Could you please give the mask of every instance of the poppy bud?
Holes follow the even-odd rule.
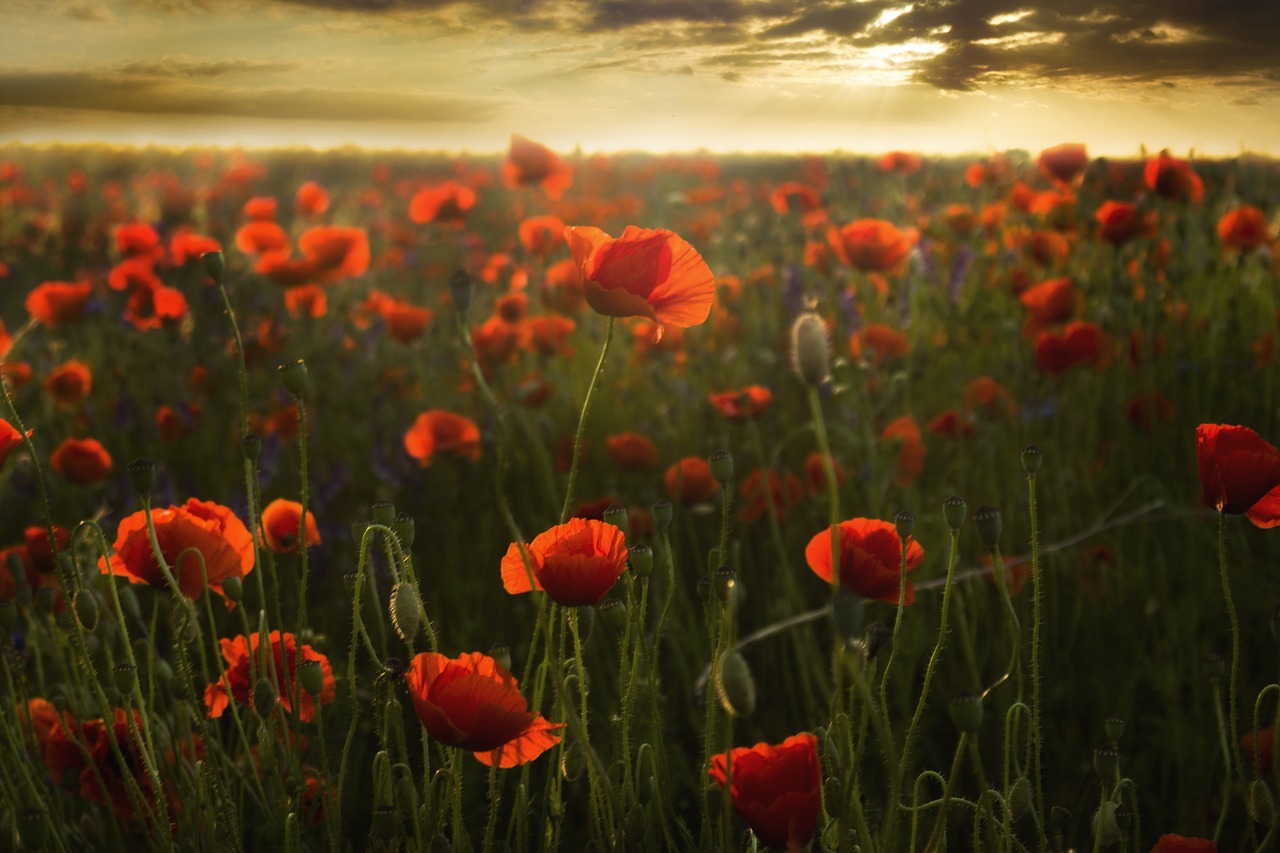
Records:
[[[125,585],[118,588],[117,592],[121,607],[127,616],[135,620],[141,619],[141,611],[136,596],[129,585]]]
[[[47,613],[52,612],[55,600],[56,590],[52,587],[41,587],[35,591],[34,597],[37,608],[41,611]]]
[[[394,518],[391,526],[393,531],[399,540],[403,548],[408,549],[412,547],[415,540],[416,530],[415,522],[412,516],[405,513],[399,513]]]
[[[141,497],[149,497],[154,488],[156,480],[156,464],[153,460],[139,458],[128,464],[128,472],[133,486]]]
[[[380,525],[390,527],[396,515],[394,504],[388,500],[379,500],[372,504],[371,510],[373,522]]]
[[[963,524],[967,514],[967,504],[964,499],[953,494],[945,500],[943,506],[944,518],[953,531],[958,531]]]
[[[974,734],[980,730],[983,721],[984,711],[982,698],[979,694],[965,692],[958,695],[950,701],[950,711],[954,723],[963,733]]]
[[[303,397],[308,389],[308,377],[307,368],[303,359],[280,365],[278,369],[284,386],[294,397]]]
[[[561,767],[561,772],[565,780],[569,782],[576,782],[587,770],[587,756],[585,750],[579,741],[575,739],[570,741],[562,756]]]
[[[719,450],[714,452],[708,457],[708,461],[712,475],[722,486],[732,479],[734,468],[732,454],[725,450]]]
[[[589,640],[594,628],[595,620],[595,608],[589,605],[574,607],[570,612],[570,617],[574,622],[580,644],[585,645]],[[622,612],[625,618],[625,607]]]
[[[373,784],[372,801],[375,807],[389,806],[393,799],[393,783],[390,756],[386,750],[380,750],[375,754],[372,771],[372,780]]]
[[[201,263],[207,275],[217,283],[222,284],[225,267],[225,260],[222,251],[214,251],[202,254],[200,258]]]
[[[1038,473],[1042,465],[1043,459],[1043,451],[1037,446],[1033,444],[1026,447],[1022,452],[1022,462],[1024,470],[1027,474],[1033,476]]]
[[[825,325],[820,316],[813,311],[806,311],[797,317],[791,328],[791,350],[793,370],[805,384],[814,387],[824,381],[828,374],[830,358],[828,335]]]
[[[1003,527],[1001,514],[998,509],[985,505],[981,505],[973,517],[974,524],[984,545],[990,550],[996,550],[999,546],[999,541]]]
[[[241,441],[242,452],[246,459],[257,464],[261,456],[261,439],[256,435],[251,433],[244,436]]]
[[[222,584],[223,592],[228,600],[234,602],[240,602],[243,598],[243,584],[242,579],[238,576],[232,575],[223,580]]]
[[[626,604],[617,599],[609,598],[604,600],[599,606],[599,614],[601,619],[611,632],[620,635],[626,626],[627,616]]]
[[[6,632],[11,632],[17,624],[17,603],[13,600],[8,600],[0,600],[0,627]]]
[[[115,687],[123,696],[131,696],[136,683],[136,667],[128,662],[123,662],[114,666],[113,673],[113,679]]]
[[[628,556],[629,564],[634,575],[641,580],[647,579],[652,574],[653,560],[652,549],[647,545],[637,545],[629,548]]]
[[[1033,805],[1032,785],[1026,775],[1020,775],[1010,789],[1006,799],[1011,817],[1016,821],[1029,812]]]
[[[461,269],[454,273],[449,282],[449,286],[452,302],[460,318],[465,320],[471,304],[473,292],[473,284],[469,275]]]
[[[264,720],[268,718],[279,703],[279,696],[275,685],[268,679],[264,677],[258,679],[253,686],[252,695],[253,707],[260,718]]]
[[[664,499],[656,502],[652,508],[652,514],[658,531],[662,533],[666,533],[672,521],[673,515],[673,503],[669,500]]]
[[[390,594],[389,605],[390,618],[394,629],[403,641],[408,642],[416,635],[421,625],[420,598],[415,586],[410,581],[402,581],[394,586]]]
[[[439,832],[432,839],[430,843],[430,853],[454,853],[454,848],[449,839]]]
[[[323,689],[323,672],[320,662],[315,659],[305,659],[299,663],[297,668],[299,684],[308,695],[314,697],[319,695]]]
[[[384,842],[389,842],[395,838],[398,833],[401,821],[394,806],[386,805],[374,808],[372,824],[375,835]]]
[[[1125,721],[1121,718],[1114,716],[1107,718],[1104,722],[1104,726],[1107,738],[1114,747],[1123,735],[1125,725]]]
[[[506,670],[510,671],[512,662],[510,650],[508,646],[504,644],[494,644],[487,654],[491,657]]]
[[[1247,796],[1246,802],[1248,814],[1255,822],[1265,826],[1271,825],[1275,817],[1275,805],[1274,798],[1267,784],[1262,779],[1255,779],[1250,785]]]
[[[1093,760],[1095,771],[1103,785],[1108,788],[1115,782],[1119,767],[1120,752],[1110,745],[1104,745],[1094,749]]]
[[[1064,807],[1055,805],[1050,809],[1050,824],[1052,831],[1056,834],[1060,835],[1065,832],[1067,824],[1071,818],[1071,814],[1069,810]]]
[[[862,597],[842,586],[837,591],[830,605],[830,613],[837,632],[846,643],[850,642],[862,634],[864,610],[864,603]]]
[[[1113,802],[1106,802],[1101,808],[1095,810],[1092,822],[1095,837],[1100,837],[1102,846],[1110,846],[1120,842],[1121,830],[1116,820],[1117,804]]]
[[[18,816],[17,821],[19,833],[24,846],[36,850],[43,847],[48,835],[49,823],[47,810],[39,808],[26,808]]]
[[[742,655],[736,651],[731,651],[722,657],[716,675],[716,687],[719,700],[725,711],[734,716],[748,716],[753,712],[756,704],[756,686],[750,669]]]
[[[625,532],[628,528],[627,511],[625,507],[617,504],[613,504],[606,508],[602,514],[602,521],[615,527]]]
[[[872,660],[891,638],[893,632],[884,622],[875,622],[868,626],[864,640],[867,659]]]
[[[99,610],[96,598],[92,592],[84,587],[74,593],[73,606],[76,617],[86,632],[92,632],[96,629],[98,622]]]
[[[914,515],[908,511],[899,511],[894,518],[896,531],[900,539],[905,542],[912,535],[916,519]]]
[[[286,815],[284,834],[284,849],[285,853],[299,853],[303,850],[301,838],[301,827],[297,812],[291,812]]]
[[[1203,665],[1206,673],[1212,681],[1218,681],[1223,677],[1226,671],[1226,666],[1224,658],[1219,653],[1209,653],[1203,657]]]
[[[737,588],[738,584],[736,572],[728,567],[719,567],[712,577],[712,588],[718,600],[724,605],[729,606],[737,596]]]
[[[402,819],[410,820],[417,811],[417,795],[411,770],[407,765],[401,763],[394,766],[396,782],[396,801]]]
[[[839,814],[843,796],[843,789],[839,778],[835,776],[830,776],[823,783],[823,800],[827,806],[828,813],[833,814]]]

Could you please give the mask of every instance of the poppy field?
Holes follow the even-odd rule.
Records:
[[[1280,167],[1265,159],[1093,158],[1081,144],[973,158],[572,155],[515,135],[504,158],[395,153],[0,147],[0,647],[0,837],[15,850],[381,850],[1258,851],[1280,848],[1280,652],[1280,468],[1276,336],[1280,320]]]

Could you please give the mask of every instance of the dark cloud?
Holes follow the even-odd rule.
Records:
[[[792,18],[772,25],[764,33],[767,37],[779,38],[803,35],[816,32],[836,36],[851,36],[861,33],[887,9],[895,5],[890,2],[876,2],[854,3],[830,3],[811,6]]]
[[[1229,103],[1236,106],[1260,106],[1262,102],[1257,96],[1246,96],[1231,100]]]
[[[742,73],[735,71],[725,71],[720,74],[721,79],[733,83],[739,82],[742,78]]]
[[[228,74],[256,74],[285,72],[302,67],[298,62],[274,62],[244,59],[204,60],[185,57],[158,57],[154,59],[131,61],[121,65],[116,69],[120,74],[194,79],[218,77]]]
[[[381,120],[428,122],[481,122],[495,116],[500,105],[495,102],[424,94],[310,87],[288,88],[228,88],[181,80],[150,78],[103,72],[29,72],[0,69],[0,106],[106,110],[130,113],[208,115],[287,119],[350,120],[354,121]]]
[[[66,11],[67,15],[75,20],[98,22],[108,22],[116,20],[109,10],[103,5],[90,2],[76,2],[69,6]]]

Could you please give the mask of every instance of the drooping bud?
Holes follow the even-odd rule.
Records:
[[[950,707],[951,716],[956,726],[962,733],[975,734],[980,730],[983,721],[984,711],[982,698],[979,694],[965,692],[958,695],[951,700]]]
[[[93,632],[97,627],[99,615],[99,609],[96,597],[88,588],[82,587],[75,592],[73,599],[73,606],[77,620],[86,632]]]
[[[243,582],[240,576],[232,575],[223,580],[222,585],[223,592],[226,598],[230,601],[238,603],[243,599]]]
[[[953,494],[943,502],[944,518],[953,531],[958,531],[963,524],[967,514],[967,504],[964,499]]]
[[[1117,844],[1121,837],[1121,831],[1116,819],[1117,804],[1109,801],[1094,812],[1092,823],[1095,837],[1100,839],[1102,846],[1109,846]]]
[[[984,545],[988,550],[998,549],[1003,526],[1000,510],[983,504],[975,513],[973,522]]]
[[[714,452],[707,458],[712,475],[722,486],[726,484],[732,479],[734,468],[733,458],[730,452],[722,449]]]
[[[1016,821],[1029,812],[1033,805],[1033,794],[1030,780],[1024,775],[1020,775],[1011,786],[1006,799],[1011,817]]]
[[[756,686],[750,669],[742,655],[736,651],[731,651],[722,657],[716,673],[716,687],[719,700],[725,711],[734,716],[748,716],[753,712],[756,705]]]
[[[401,821],[395,807],[388,804],[373,809],[372,822],[374,833],[382,842],[389,842],[396,838],[400,828]]]
[[[1273,795],[1265,781],[1261,779],[1255,779],[1250,783],[1246,801],[1248,814],[1257,823],[1265,827],[1271,825],[1275,818],[1275,804]]]
[[[875,622],[867,627],[864,639],[867,660],[872,660],[891,638],[892,632],[888,625],[882,622]]]
[[[408,642],[417,634],[421,624],[420,598],[417,590],[413,583],[406,580],[396,584],[392,589],[389,600],[389,609],[392,625],[397,634],[403,641]]]
[[[816,312],[806,311],[798,316],[792,325],[790,338],[791,344],[792,367],[797,376],[808,386],[815,387],[823,382],[829,373],[830,359],[830,349],[826,326],[822,319]]]
[[[576,739],[571,738],[564,752],[561,763],[561,772],[564,779],[569,782],[576,782],[586,772],[588,759],[585,750],[580,742]]]
[[[222,251],[205,252],[200,258],[201,263],[207,275],[217,283],[222,284],[225,270],[225,259]]]
[[[308,388],[308,372],[304,360],[300,359],[293,362],[279,365],[278,369],[280,373],[282,382],[288,392],[296,398],[304,396]]]

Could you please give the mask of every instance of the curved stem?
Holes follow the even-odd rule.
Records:
[[[564,524],[569,516],[579,468],[579,461],[587,414],[591,399],[604,366],[608,351],[613,337],[616,317],[609,316],[605,338],[598,361],[581,408],[573,449],[568,483],[559,523]]]

